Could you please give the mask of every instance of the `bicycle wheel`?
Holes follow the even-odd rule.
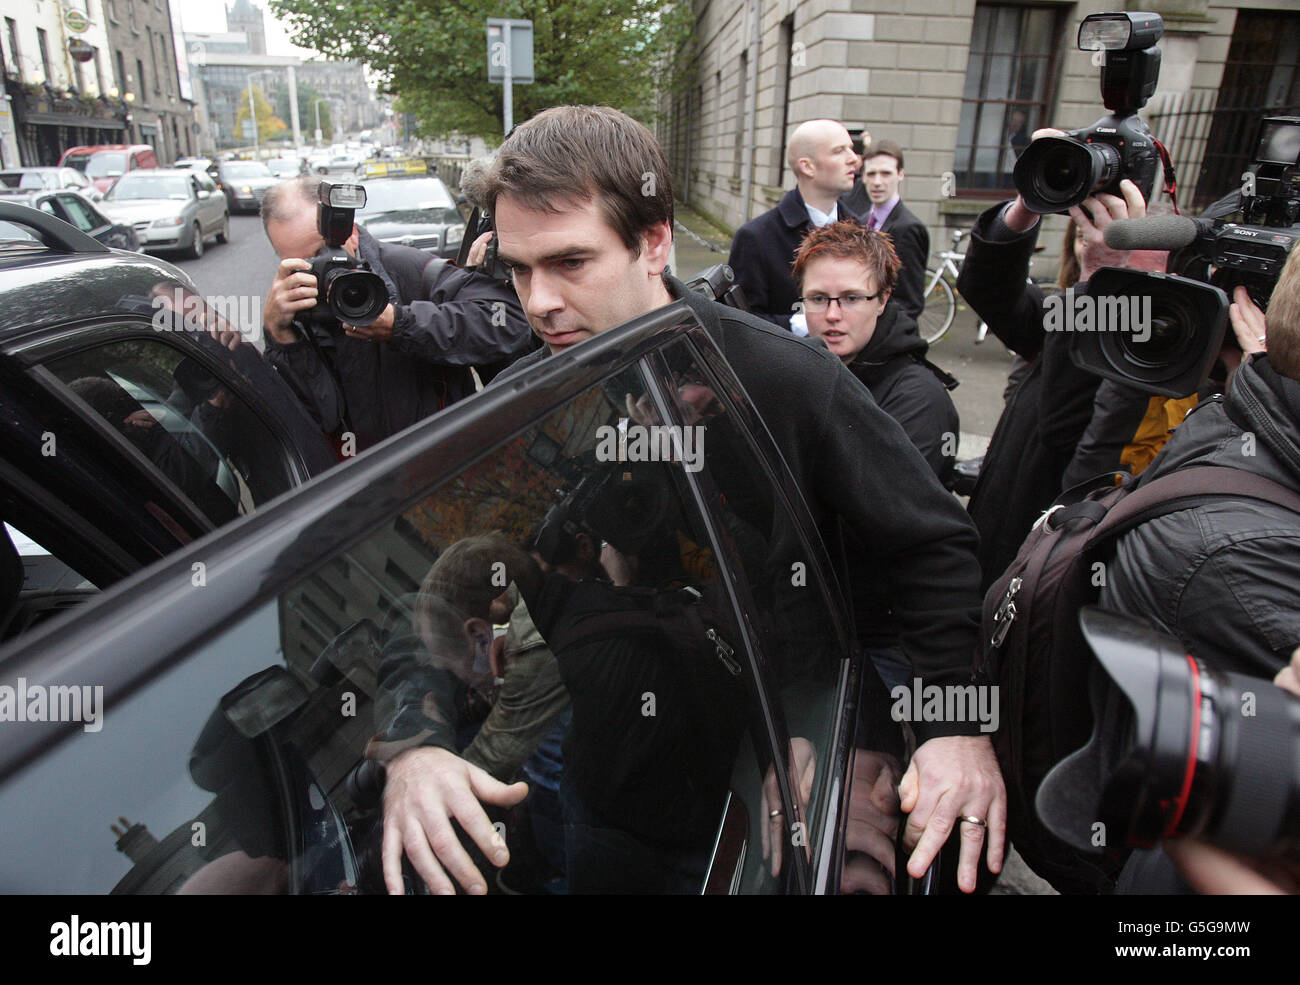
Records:
[[[933,270],[926,270],[927,282],[932,282],[932,286],[925,298],[925,307],[918,319],[918,329],[921,336],[927,343],[932,344],[942,338],[951,326],[956,314],[956,303],[953,289],[944,277],[935,279]]]

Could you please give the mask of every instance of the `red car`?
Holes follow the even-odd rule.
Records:
[[[134,145],[117,144],[113,145],[80,146],[66,149],[58,165],[74,168],[87,176],[101,193],[107,191],[120,176],[130,170],[160,167],[154,148],[148,145]]]

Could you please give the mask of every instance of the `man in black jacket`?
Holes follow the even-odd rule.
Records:
[[[868,229],[879,230],[890,236],[902,266],[893,296],[896,305],[901,307],[912,319],[918,318],[924,309],[925,271],[930,249],[930,240],[927,228],[901,201],[900,187],[904,178],[903,151],[897,143],[886,140],[867,146],[863,153],[864,164],[861,178],[843,201]]]
[[[886,570],[898,604],[902,646],[918,676],[930,684],[969,684],[978,605],[973,529],[900,429],[871,399],[869,393],[822,344],[795,339],[744,313],[710,302],[664,274],[672,238],[672,193],[667,162],[650,132],[623,114],[605,107],[556,107],[520,126],[502,147],[489,181],[502,261],[509,266],[530,322],[547,347],[511,367],[512,374],[635,317],[680,299],[705,326],[750,394],[803,493],[825,542],[835,551],[844,526],[852,527]],[[1001,869],[1006,797],[990,743],[974,722],[912,723],[922,741],[900,786],[902,808],[910,814],[905,837],[916,846],[907,869],[920,877],[955,828],[961,843],[958,885],[971,892],[987,830],[989,868]],[[406,751],[389,765],[385,802],[384,871],[391,891],[401,890],[400,861],[405,852],[425,880],[451,888],[438,863],[449,866],[461,884],[482,886],[481,877],[445,839],[448,815],[454,814],[467,830],[491,830],[468,806],[472,797],[507,806],[519,796],[441,748]],[[642,195],[647,168],[658,177],[656,195]],[[590,173],[574,173],[575,161]]]
[[[308,262],[325,244],[317,225],[317,176],[302,176],[269,189],[261,205],[265,231],[281,261],[264,307],[267,359],[291,385],[326,433],[340,439],[345,454],[361,451],[475,391],[471,367],[519,357],[534,345],[516,295],[493,279],[457,268],[419,249],[380,242],[356,226],[344,249],[366,261],[385,282],[391,303],[371,326],[341,326],[335,331],[305,327],[300,314],[316,306],[318,288]]]
[[[1177,637],[1191,654],[1225,670],[1271,678],[1286,666],[1300,639],[1300,606],[1295,602],[1300,578],[1300,514],[1262,501],[1227,499],[1149,520],[1120,539],[1101,597],[1102,605],[1149,620],[1160,629]],[[1266,317],[1254,306],[1244,288],[1237,287],[1229,316],[1245,360],[1232,376],[1227,393],[1199,404],[1182,422],[1139,482],[1143,483],[1179,470],[1204,465],[1222,466],[1261,475],[1293,491],[1300,491],[1300,251],[1292,251],[1271,297]]]
[[[801,335],[807,334],[797,303],[798,292],[791,272],[794,254],[807,231],[852,214],[836,200],[851,189],[859,161],[847,130],[835,120],[814,120],[803,123],[793,132],[787,146],[787,162],[796,179],[797,187],[786,194],[775,208],[744,224],[736,233],[728,261],[752,311],[765,320]]]

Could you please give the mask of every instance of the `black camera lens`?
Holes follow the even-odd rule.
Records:
[[[1095,821],[1105,824],[1108,844],[1150,847],[1163,838],[1195,836],[1230,850],[1256,855],[1272,851],[1295,858],[1300,840],[1300,700],[1264,679],[1218,670],[1187,654],[1179,643],[1142,622],[1088,606],[1080,612],[1080,626],[1099,663],[1092,687],[1095,728],[1087,746],[1059,763],[1041,784],[1035,805],[1045,824],[1069,843],[1088,851]]]
[[[340,321],[355,325],[368,325],[377,319],[389,303],[386,288],[381,278],[370,271],[337,267],[326,274],[323,292],[329,311]]]
[[[1104,187],[1119,176],[1121,165],[1120,155],[1116,148],[1104,142],[1086,143],[1070,137],[1043,137],[1032,142],[1017,161],[1014,170],[1015,183],[1027,208],[1039,214],[1063,212],[1080,203],[1097,189]]]

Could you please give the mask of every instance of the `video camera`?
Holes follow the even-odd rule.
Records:
[[[1097,300],[1124,297],[1150,305],[1148,331],[1076,334],[1071,354],[1077,365],[1095,374],[1156,393],[1180,398],[1194,392],[1211,373],[1225,340],[1231,346],[1235,339],[1227,332],[1229,299],[1236,286],[1244,286],[1254,303],[1264,311],[1287,256],[1300,240],[1300,117],[1268,117],[1260,121],[1255,144],[1256,151],[1242,188],[1211,206],[1203,217],[1168,216],[1112,222],[1106,229],[1106,245],[1120,250],[1170,250],[1169,275],[1103,268],[1090,279],[1088,294]]]
[[[1042,137],[1032,142],[1018,158],[1012,175],[1025,207],[1038,214],[1063,213],[1099,192],[1120,195],[1119,182],[1127,177],[1141,189],[1144,200],[1149,199],[1160,160],[1155,138],[1137,113],[1156,91],[1162,54],[1156,43],[1164,33],[1162,16],[1149,12],[1118,12],[1089,15],[1080,24],[1077,43],[1080,50],[1102,52],[1101,91],[1104,105],[1112,112],[1089,127],[1059,136]]]
[[[1096,822],[1105,825],[1107,851],[1124,845],[1147,848],[1162,838],[1197,837],[1231,851],[1292,861],[1300,860],[1300,722],[1300,699],[1263,679],[1218,670],[1187,654],[1179,643],[1139,621],[1087,606],[1079,615],[1082,631],[1098,661],[1090,688],[1095,727],[1086,746],[1059,762],[1041,783],[1035,800],[1040,819],[1056,836],[1084,852],[1098,853]]]
[[[352,257],[342,247],[352,232],[356,210],[366,205],[365,189],[359,184],[332,184],[324,181],[320,184],[318,200],[318,228],[326,243],[310,262],[310,273],[317,279],[318,293],[316,306],[303,312],[302,320],[338,332],[342,323],[365,327],[378,319],[390,302],[384,280],[372,271],[368,262]]]

